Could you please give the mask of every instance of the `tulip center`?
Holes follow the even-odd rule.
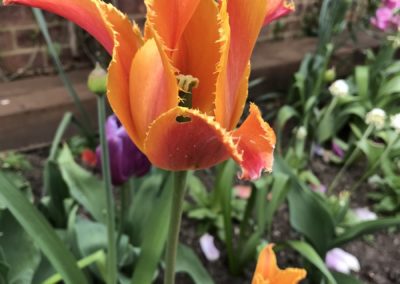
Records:
[[[198,79],[190,75],[185,75],[181,74],[177,76],[177,78],[179,89],[179,97],[180,99],[179,106],[188,108],[192,108],[192,89],[198,87],[199,81]],[[176,120],[179,122],[189,122],[191,118],[182,116],[178,116]]]
[[[185,75],[181,74],[177,76],[177,78],[179,89],[179,95],[180,101],[179,106],[190,108],[192,108],[192,89],[198,87],[199,81],[198,79],[190,75]]]

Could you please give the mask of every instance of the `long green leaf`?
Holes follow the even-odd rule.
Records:
[[[328,269],[327,268],[324,262],[315,250],[308,243],[300,241],[289,241],[287,242],[286,242],[289,246],[298,252],[306,259],[311,263],[317,268],[318,268],[325,277],[329,284],[335,284],[337,283],[335,279]]]
[[[71,196],[87,210],[98,221],[106,223],[106,202],[104,192],[104,183],[91,173],[84,169],[75,162],[69,148],[65,145],[61,151],[58,158],[58,165],[64,179],[69,189]]]
[[[185,272],[191,277],[195,284],[214,284],[214,282],[207,271],[204,267],[201,262],[197,256],[190,247],[180,244],[178,248],[176,264],[176,272]]]
[[[143,233],[146,237],[141,244],[141,252],[132,279],[132,284],[140,283],[141,284],[151,284],[155,274],[156,268],[165,246],[169,225],[169,218],[171,202],[173,190],[173,180],[172,175],[170,175],[166,184],[157,200],[154,201],[152,209],[157,208],[157,210],[153,210],[147,220],[147,225],[144,229]]]
[[[86,131],[91,130],[90,125],[91,125],[89,116],[83,105],[70,80],[66,74],[62,65],[55,47],[48,30],[47,24],[43,14],[41,10],[36,8],[32,8],[33,13],[44,37],[50,53],[54,62],[54,64],[63,83],[80,114],[84,120],[85,124]]]
[[[291,189],[288,195],[289,204],[290,222],[293,228],[294,228],[308,238],[308,239],[314,246],[320,255],[324,255],[328,249],[330,244],[334,237],[335,231],[334,219],[326,205],[318,198],[316,194],[304,185],[286,164],[282,158],[278,156],[275,156],[274,170],[277,172],[282,172],[288,175],[290,178]]]
[[[388,218],[383,218],[376,220],[368,221],[357,224],[352,226],[343,233],[333,240],[331,247],[338,247],[365,234],[369,234],[374,232],[380,230],[388,228],[392,226],[400,226],[400,216],[396,217]]]
[[[8,210],[6,210],[0,213],[1,234],[0,241],[0,248],[3,248],[4,257],[9,267],[8,280],[10,284],[25,283],[32,283],[32,281],[35,271],[39,265],[41,258],[41,254],[38,248],[34,243],[32,238],[29,235],[20,225]]]
[[[45,219],[39,212],[27,199],[13,184],[9,179],[4,172],[0,172],[0,196],[3,200],[11,212],[25,230],[30,235],[52,264],[57,271],[62,275],[65,282],[73,284],[80,283],[85,284],[87,281],[83,273],[79,269],[73,256],[65,246]]]

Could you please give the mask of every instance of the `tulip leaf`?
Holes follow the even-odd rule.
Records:
[[[275,155],[274,170],[276,172],[282,172],[286,174],[290,177],[289,185],[291,189],[288,194],[289,206],[290,222],[293,228],[304,235],[314,246],[320,255],[324,255],[328,248],[334,236],[335,230],[334,220],[329,209],[317,195],[318,194],[314,192],[301,182],[298,178],[285,163],[281,157]]]
[[[132,245],[138,246],[141,244],[142,240],[148,237],[144,232],[145,228],[149,225],[148,221],[149,217],[154,211],[154,202],[160,198],[162,184],[166,181],[167,175],[159,174],[152,174],[151,176],[147,176],[135,190],[134,188],[134,197],[131,204],[128,209],[126,219],[126,232],[130,237]]]
[[[318,254],[314,249],[314,248],[307,243],[302,241],[287,241],[286,244],[288,245],[299,253],[306,259],[316,267],[324,276],[328,282],[330,284],[335,284],[337,283],[335,279],[331,273],[327,268],[324,262]]]
[[[383,218],[376,220],[362,222],[358,224],[353,225],[335,239],[330,246],[331,248],[340,246],[365,234],[369,234],[379,230],[385,229],[394,226],[400,226],[400,216],[397,217]]]
[[[74,160],[71,151],[66,144],[61,151],[58,158],[58,164],[64,179],[69,189],[71,196],[89,212],[97,221],[106,223],[106,196],[103,182],[77,164]]]
[[[170,213],[173,189],[173,179],[171,174],[169,174],[165,184],[161,184],[162,187],[160,191],[161,194],[155,199],[153,199],[150,215],[145,220],[147,225],[143,229],[143,236],[147,236],[143,240],[140,247],[141,251],[134,272],[131,283],[134,284],[139,283],[144,284],[148,284],[152,283],[158,263],[164,250],[169,227]],[[154,210],[155,207],[158,210]]]
[[[4,258],[9,268],[8,275],[8,283],[31,283],[35,272],[40,262],[41,256],[40,251],[34,243],[32,238],[25,232],[8,210],[7,210],[0,213],[1,232],[0,242],[0,246],[3,250]]]
[[[355,68],[355,77],[358,93],[358,94],[363,100],[367,99],[368,101],[369,80],[369,67],[367,66],[359,66]]]
[[[60,239],[47,221],[33,205],[29,201],[19,189],[14,185],[6,174],[6,173],[0,171],[0,197],[6,205],[9,210],[24,229],[33,239],[38,247],[39,247],[52,264],[57,271],[62,275],[65,282],[70,284],[79,283],[85,284],[87,281],[83,273],[78,268],[75,260],[73,256]]]
[[[334,277],[337,282],[337,283],[344,284],[361,284],[362,282],[356,278],[350,275],[345,274],[338,272],[332,272],[332,273]]]
[[[209,274],[197,256],[190,247],[186,246],[182,244],[179,244],[177,253],[176,266],[176,272],[185,272],[191,277],[195,284],[214,284],[214,282]]]

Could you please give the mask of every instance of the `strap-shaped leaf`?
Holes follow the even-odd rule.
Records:
[[[39,212],[18,189],[14,186],[5,173],[0,171],[0,198],[2,198],[7,207],[25,230],[30,235],[52,264],[57,271],[61,274],[65,282],[72,284],[80,283],[85,284],[87,281],[83,273],[79,269],[73,256],[56,234],[44,217]]]

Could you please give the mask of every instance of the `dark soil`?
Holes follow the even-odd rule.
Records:
[[[371,237],[354,241],[342,248],[353,254],[359,259],[361,266],[361,271],[357,274],[363,283],[378,284],[393,284],[400,283],[400,230],[394,232],[383,231],[375,234]],[[230,276],[227,269],[227,258],[221,244],[217,242],[217,246],[221,251],[221,258],[215,262],[208,262],[201,251],[199,243],[199,236],[196,230],[197,224],[191,219],[183,218],[180,240],[193,248],[216,283],[221,284],[234,284],[251,283],[252,271],[256,263],[248,268],[242,276]],[[289,215],[287,206],[283,205],[278,211],[274,219],[271,238],[272,242],[298,238],[298,235],[290,229],[289,220]],[[47,153],[46,149],[39,150],[27,153],[27,156],[34,168],[26,174],[27,179],[30,181],[35,194],[41,195],[42,181],[42,171]],[[311,167],[323,184],[328,184],[332,179],[339,169],[326,163],[319,159],[314,159],[313,163]],[[369,206],[371,205],[365,196],[368,191],[372,190],[366,182],[352,195],[351,208]],[[296,266],[301,266],[300,260],[297,254],[292,251],[285,250],[278,253],[278,262],[281,267]],[[362,175],[362,166],[358,166],[349,169],[340,182],[337,188],[345,190]],[[193,283],[186,275],[178,275],[176,283],[180,284]]]

